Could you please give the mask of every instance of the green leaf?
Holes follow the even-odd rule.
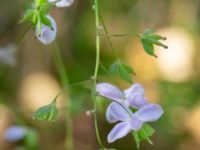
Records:
[[[112,74],[120,77],[124,80],[132,84],[132,79],[131,75],[134,74],[135,74],[132,68],[127,65],[123,63],[119,60],[116,61],[112,64],[111,64],[109,68],[109,72]]]
[[[32,21],[33,17],[35,13],[35,10],[33,9],[28,9],[25,13],[23,17],[20,21],[20,23],[24,22],[25,21]]]
[[[148,29],[140,35],[140,39],[144,49],[146,53],[157,58],[156,54],[154,52],[154,45],[161,46],[164,48],[168,48],[169,47],[160,42],[160,40],[166,40],[166,37],[163,37],[159,35],[155,34],[155,30],[151,29]]]
[[[129,66],[125,64],[121,63],[122,66],[126,69],[129,74],[134,74],[135,75],[136,74],[133,69]]]
[[[36,12],[33,16],[32,21],[34,25],[36,25],[38,20],[39,14],[38,16],[38,12]]]
[[[55,120],[58,114],[58,110],[56,106],[56,98],[53,102],[47,105],[41,107],[36,110],[36,112],[34,112],[32,119],[35,120],[43,120],[53,122],[55,122]]]
[[[47,3],[42,4],[40,7],[40,13],[44,14],[42,15],[47,15],[51,6],[52,6],[52,4],[47,2]]]
[[[154,52],[154,47],[152,43],[145,39],[141,38],[141,42],[146,53],[157,58],[157,56]]]
[[[155,130],[150,126],[148,124],[144,124],[142,128],[138,133],[140,141],[145,140],[147,140],[150,144],[154,144],[153,143],[150,139],[150,137],[154,134]]]
[[[140,141],[141,142],[145,140],[149,142],[150,144],[154,144],[153,143],[150,139],[150,137],[154,134],[155,130],[150,126],[148,124],[144,124],[141,130],[137,131],[138,132],[133,131],[132,133],[138,149],[139,149],[140,145]]]
[[[119,75],[119,65],[118,61],[115,61],[114,63],[110,65],[109,70],[110,73],[114,75]]]
[[[120,64],[119,67],[119,74],[122,79],[132,84],[133,83],[132,78],[130,74],[132,73],[130,73],[130,69],[129,67],[127,71],[127,66],[123,65],[125,64]]]
[[[145,36],[145,41],[149,41],[148,42],[156,45],[161,46],[165,48],[169,48],[167,46],[157,40],[157,39],[149,37],[148,35],[146,38]]]
[[[51,29],[52,27],[51,21],[45,16],[47,15],[41,14],[40,16],[42,24],[49,26]]]
[[[36,6],[37,7],[42,6],[40,5],[44,4],[49,2],[46,0],[35,0]]]
[[[161,36],[156,34],[150,34],[152,35],[147,35],[148,38],[156,40],[166,40],[166,37]]]
[[[140,147],[140,140],[137,132],[132,132],[134,138],[136,143],[137,148],[139,149]]]

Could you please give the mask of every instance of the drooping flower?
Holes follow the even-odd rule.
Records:
[[[58,0],[60,1],[56,0],[47,0],[51,3],[55,2],[56,7],[67,7],[71,6],[74,0]]]
[[[155,121],[160,118],[163,113],[163,110],[160,105],[156,104],[148,104],[147,100],[144,96],[144,91],[143,87],[139,84],[134,84],[129,88],[123,91],[122,91],[118,88],[108,83],[99,83],[96,88],[97,92],[97,94],[113,101],[108,107],[106,113],[106,118],[109,123],[112,123],[119,122],[111,131],[108,136],[108,141],[109,143],[113,142],[118,139],[123,137],[133,130],[133,131],[137,131],[141,129],[143,124],[149,122]],[[130,107],[132,107],[138,110],[139,111],[133,112],[131,111]]]
[[[50,27],[46,25],[42,24],[41,33],[39,33],[39,30],[37,26],[36,28],[36,35],[37,39],[43,43],[43,44],[47,45],[54,41],[56,37],[57,30],[57,26],[55,20],[49,15],[47,15],[47,18],[50,20],[51,24],[52,27]]]
[[[5,130],[4,137],[7,141],[14,142],[18,141],[24,138],[26,134],[26,130],[27,132],[26,128],[25,128],[21,126],[13,126],[9,127],[6,131]]]

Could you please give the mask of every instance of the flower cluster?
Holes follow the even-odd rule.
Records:
[[[118,88],[108,83],[99,83],[96,87],[97,93],[98,95],[109,99],[113,101],[108,107],[106,113],[106,118],[109,123],[114,123],[118,122],[111,131],[108,135],[107,141],[110,143],[125,136],[130,132],[139,131],[142,127],[144,123],[151,122],[155,121],[159,119],[163,113],[163,110],[160,105],[156,104],[152,104],[148,103],[147,98],[144,97],[144,91],[143,87],[139,84],[134,84],[129,88],[123,91],[122,91]]]
[[[54,19],[49,15],[49,11],[52,6],[61,7],[67,7],[73,4],[73,0],[35,0],[33,6],[33,8],[28,9],[25,13],[24,17],[22,18],[21,22],[26,21],[31,21],[36,28],[36,36],[39,41],[46,45],[47,45],[54,41],[56,37],[57,29],[56,23]]]

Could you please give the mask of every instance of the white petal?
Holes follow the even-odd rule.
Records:
[[[56,2],[58,0],[48,0],[49,3]]]
[[[106,118],[109,123],[113,123],[119,121],[126,121],[130,120],[130,117],[127,111],[122,106],[115,102],[114,102],[110,104],[107,109],[106,114]],[[129,109],[127,108],[126,108],[127,110]]]
[[[39,35],[37,34],[38,32],[38,28],[36,28],[36,34],[37,39],[43,43],[43,44],[47,45],[54,41],[56,37],[57,29],[56,23],[52,17],[48,15],[47,17],[51,22],[52,27],[53,29],[50,28],[50,27],[46,25],[42,25],[42,27],[41,34]]]
[[[122,96],[122,92],[116,87],[108,83],[99,83],[98,85],[97,83],[96,89],[98,94],[101,96],[105,97],[109,99],[118,101],[120,100]]]
[[[127,135],[131,130],[130,122],[122,122],[120,123],[119,123],[116,125],[114,127],[108,135],[108,139],[107,137],[108,143],[111,143],[118,139],[119,139]]]
[[[67,7],[71,6],[74,0],[61,0],[56,3],[56,7]]]
[[[142,121],[145,122],[150,122],[155,121],[159,119],[163,113],[163,110],[161,106],[157,104],[149,104],[145,105],[137,111],[134,115],[136,117]]]

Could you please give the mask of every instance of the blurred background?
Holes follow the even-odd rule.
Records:
[[[168,49],[156,48],[157,59],[146,54],[144,51],[138,38],[129,36],[127,37],[111,37],[112,44],[118,55],[124,62],[133,68],[137,75],[133,77],[134,82],[143,83],[146,96],[152,103],[159,103],[164,108],[165,112],[160,120],[150,124],[157,130],[152,138],[154,145],[150,145],[146,142],[141,142],[141,150],[200,150],[200,144],[200,43],[200,0],[195,0],[105,0],[100,0],[100,11],[108,30],[109,34],[118,34],[141,33],[148,28],[155,28],[159,34],[168,38],[164,43],[170,47]],[[58,103],[59,110],[59,116],[56,123],[51,123],[31,120],[32,113],[39,107],[48,104],[62,89],[61,82],[51,55],[52,46],[43,46],[35,37],[34,29],[32,29],[22,38],[29,25],[28,23],[18,24],[25,10],[30,7],[32,0],[0,0],[0,150],[21,150],[25,149],[27,143],[36,143],[37,146],[32,149],[51,150],[64,150],[65,128],[65,117],[63,105],[65,98],[60,96]],[[68,75],[70,84],[76,83],[90,79],[94,69],[95,55],[95,31],[94,12],[92,8],[93,0],[75,0],[73,5],[69,8],[57,9],[52,9],[51,14],[55,19],[58,25],[58,30],[57,41]],[[97,150],[98,148],[95,135],[92,116],[86,116],[86,111],[92,109],[92,99],[88,84],[73,86],[70,90],[71,106],[70,110],[73,117],[73,133],[75,150]],[[131,135],[119,140],[114,143],[109,145],[106,140],[107,135],[113,126],[107,123],[105,119],[105,110],[110,101],[102,99],[98,101],[99,105],[99,118],[100,132],[104,144],[108,147],[114,147],[120,150],[136,150],[135,143]],[[99,74],[99,82],[107,81],[114,84],[107,73],[104,68],[108,68],[116,59],[112,51],[106,38],[102,36],[101,41],[101,66]],[[31,133],[28,140],[22,140],[15,142],[6,140],[5,133],[9,127],[14,125],[21,126],[29,129]],[[130,85],[120,79],[112,77],[118,82],[121,89],[127,88]]]

